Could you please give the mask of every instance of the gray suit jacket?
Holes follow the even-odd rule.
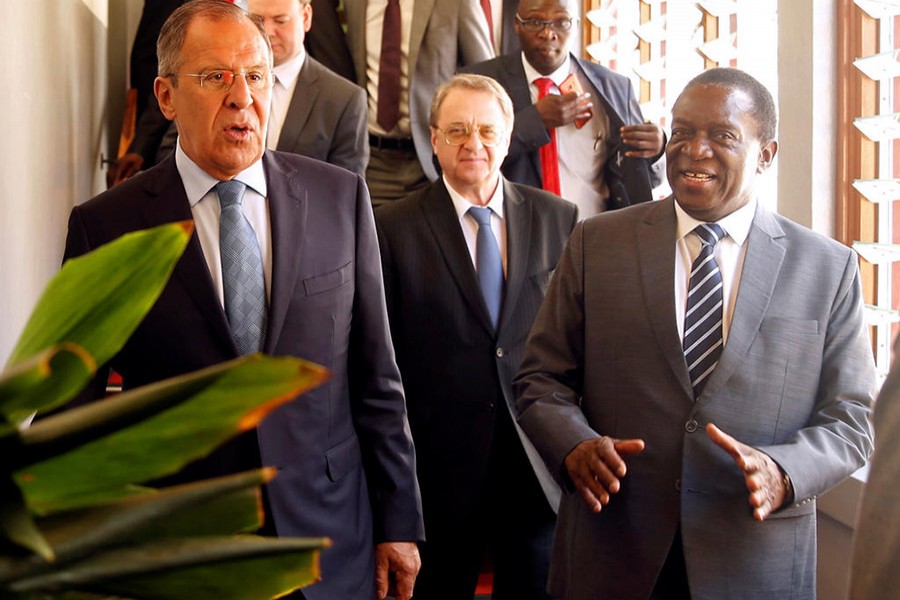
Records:
[[[579,224],[559,265],[531,335],[516,383],[519,422],[560,481],[570,489],[563,458],[580,442],[600,436],[645,439],[646,451],[629,459],[621,489],[599,515],[591,513],[577,493],[565,494],[560,509],[551,575],[551,592],[566,599],[647,598],[680,526],[688,577],[693,598],[739,598],[744,597],[815,598],[816,498],[864,463],[873,446],[869,418],[875,379],[871,347],[864,324],[856,255],[850,249],[759,207],[751,228],[729,336],[718,365],[695,403],[675,319],[674,279],[676,218],[673,197],[600,215]],[[743,476],[729,455],[710,441],[703,428],[711,421],[741,441],[768,453],[791,477],[796,501],[760,523],[753,519]]]
[[[408,62],[409,70],[409,107],[412,136],[418,158],[427,177],[433,181],[438,175],[432,160],[433,152],[430,141],[429,115],[431,100],[438,86],[452,77],[459,67],[489,59],[494,55],[483,12],[477,0],[415,0],[410,33]],[[366,0],[344,0],[350,48],[360,86],[367,87],[366,53]]]
[[[900,586],[900,362],[895,362],[878,396],[873,420],[876,432],[876,446],[866,484],[856,530],[852,565],[850,599],[855,600],[895,599]],[[894,355],[900,354],[900,335],[894,342]]]
[[[307,56],[298,76],[297,82],[278,141],[277,150],[299,154],[337,165],[364,176],[369,157],[366,98],[364,90],[331,71],[310,56]]]

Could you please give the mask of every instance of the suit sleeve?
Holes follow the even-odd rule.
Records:
[[[863,316],[862,292],[855,253],[848,252],[841,285],[834,299],[825,337],[819,387],[814,412],[807,426],[799,430],[783,444],[758,448],[773,458],[791,478],[796,502],[800,503],[828,490],[864,464],[873,447],[873,436],[869,417],[874,397],[876,377],[872,353]]]
[[[379,251],[370,199],[362,178],[358,178],[356,206],[357,237],[356,258],[356,290],[353,311],[349,364],[351,401],[355,424],[362,448],[373,511],[375,542],[424,540],[420,493],[415,473],[415,456],[399,371],[396,363],[388,324]]]
[[[459,48],[458,67],[477,63],[493,58],[495,54],[487,27],[487,23],[478,0],[460,0],[460,7],[458,28],[459,36]]]
[[[583,256],[584,223],[578,223],[559,263],[526,344],[520,368],[513,382],[516,399],[516,411],[519,423],[541,455],[553,475],[561,485],[569,487],[564,465],[565,456],[580,442],[600,436],[590,426],[580,408],[582,390],[584,353]]]
[[[354,94],[350,96],[339,119],[335,130],[336,134],[332,140],[327,162],[343,167],[364,178],[369,158],[370,151],[368,139],[366,94],[363,89],[357,87]]]

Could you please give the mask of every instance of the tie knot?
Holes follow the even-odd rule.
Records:
[[[476,207],[472,206],[468,211],[479,225],[490,225],[491,214],[492,212],[490,208],[484,207]]]
[[[219,199],[221,208],[225,208],[233,206],[240,206],[242,201],[244,192],[246,188],[245,184],[236,180],[229,180],[217,183],[215,187],[217,195]]]
[[[545,77],[534,79],[534,83],[538,89],[540,97],[546,96],[551,90],[554,84],[551,78]]]
[[[725,236],[725,232],[718,224],[712,223],[705,223],[700,225],[699,225],[694,229],[694,233],[699,237],[704,246],[714,246]]]

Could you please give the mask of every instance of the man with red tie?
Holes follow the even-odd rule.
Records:
[[[608,210],[650,200],[652,187],[659,179],[650,166],[662,155],[665,139],[658,125],[645,123],[628,79],[596,64],[578,59],[568,51],[569,37],[577,22],[578,11],[569,8],[570,0],[521,0],[513,17],[522,50],[462,69],[467,72],[491,76],[506,88],[514,103],[515,121],[509,153],[501,170],[508,179],[548,190],[576,203],[582,219]]]

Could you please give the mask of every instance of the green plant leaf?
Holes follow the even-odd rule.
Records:
[[[128,234],[85,255],[68,261],[48,284],[9,358],[8,365],[15,365],[60,342],[73,342],[85,348],[98,364],[104,364],[118,352],[152,306],[164,288],[173,269],[187,244],[193,229],[192,222],[170,224]],[[45,401],[40,408],[45,410],[61,404],[58,398]],[[88,382],[86,378],[78,390]]]
[[[175,472],[188,463],[205,455],[232,436],[254,428],[266,414],[328,378],[328,370],[300,359],[254,355],[233,362],[221,376],[179,404],[137,423],[76,448],[60,456],[54,457],[15,472],[15,477],[31,510],[39,515],[92,505],[97,502],[124,495],[128,485],[158,478]],[[22,432],[24,441],[29,432]]]
[[[0,412],[8,421],[17,426],[23,423],[42,407],[61,404],[78,393],[96,370],[96,365],[91,356],[80,346],[70,343],[61,343],[54,345],[31,358],[26,359],[7,369],[0,376]]]
[[[15,592],[74,590],[96,593],[107,593],[136,599],[175,600],[246,600],[250,598],[269,598],[289,592],[320,579],[318,551],[330,544],[325,538],[263,538],[255,536],[232,536],[163,541],[134,548],[120,548],[65,566],[54,572],[14,582],[8,588]]]
[[[0,473],[0,531],[5,539],[18,546],[32,551],[38,555],[45,561],[52,561],[55,557],[53,551],[41,532],[36,525],[25,504],[24,500],[19,489],[13,481],[8,472]]]
[[[37,524],[56,556],[55,565],[33,555],[17,558],[0,558],[0,585],[15,579],[30,577],[55,569],[59,565],[84,558],[92,553],[118,546],[133,545],[169,538],[183,538],[252,532],[262,525],[262,507],[259,487],[272,479],[277,472],[269,468],[167,488],[159,491],[87,508],[60,513],[38,520]]]

